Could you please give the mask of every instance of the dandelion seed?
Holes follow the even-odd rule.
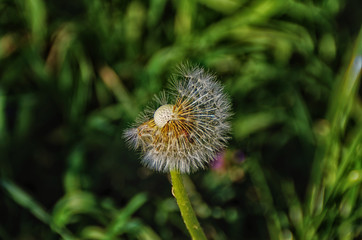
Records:
[[[180,68],[180,74],[173,79],[172,86],[169,93],[162,94],[156,101],[159,106],[156,111],[147,110],[141,115],[136,123],[136,127],[126,130],[124,135],[130,146],[136,149],[140,149],[143,154],[143,158],[142,163],[146,166],[157,171],[168,172],[175,169],[181,173],[189,173],[207,167],[213,159],[225,146],[229,137],[230,127],[228,120],[231,114],[231,110],[230,101],[223,92],[223,88],[216,80],[214,76],[197,67],[192,68],[184,66]]]

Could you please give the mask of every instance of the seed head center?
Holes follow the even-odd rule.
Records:
[[[154,116],[154,120],[156,125],[160,128],[161,128],[166,125],[166,123],[174,118],[173,107],[175,106],[168,104],[167,104],[160,107],[155,111]]]

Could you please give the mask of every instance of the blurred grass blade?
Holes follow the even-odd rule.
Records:
[[[113,239],[118,235],[122,234],[124,232],[126,223],[134,212],[138,210],[147,200],[147,196],[143,193],[140,193],[133,197],[129,202],[126,207],[123,208],[115,217],[115,218],[112,223],[111,222],[107,231],[107,235],[106,239]]]
[[[125,225],[125,230],[123,231],[127,233],[127,236],[132,236],[132,239],[136,238],[140,240],[161,240],[161,239],[150,227],[145,225],[140,219],[129,219]]]
[[[114,95],[123,106],[125,110],[129,116],[135,117],[137,112],[138,112],[137,108],[134,107],[137,106],[133,101],[123,83],[117,74],[113,69],[108,66],[104,66],[99,69],[99,74],[101,78],[107,87],[112,91]]]
[[[68,240],[73,240],[75,239],[70,232],[66,229],[58,228],[53,225],[51,217],[46,210],[27,193],[19,187],[14,183],[8,180],[0,180],[0,184],[9,194],[12,199],[21,206],[29,210],[33,215],[44,223],[51,227],[53,231],[57,232],[63,239]]]
[[[55,226],[59,228],[63,228],[67,225],[74,222],[77,215],[82,214],[86,214],[97,213],[96,202],[95,198],[94,198],[93,194],[86,192],[80,191],[72,192],[66,195],[61,199],[57,203],[54,208],[53,213],[53,221]],[[99,218],[102,216],[99,214]]]
[[[238,121],[235,121],[234,124],[233,128],[235,129],[234,136],[237,139],[242,139],[249,135],[267,128],[280,121],[281,119],[280,115],[275,113],[276,112],[257,112],[259,113],[255,113],[243,116],[242,118],[238,118]]]
[[[7,191],[12,199],[17,203],[23,207],[27,209],[36,217],[43,222],[47,224],[50,224],[50,217],[49,215],[40,204],[35,201],[29,194],[22,190],[22,189],[12,182],[7,180],[0,180],[0,183],[3,188]]]
[[[84,169],[85,161],[85,155],[84,150],[82,146],[76,146],[70,153],[68,156],[67,163],[68,161],[68,166],[66,172],[65,172],[63,181],[65,193],[70,195],[66,195],[70,197],[72,193],[78,194],[82,192],[81,190],[82,188],[82,177],[83,179],[82,171],[83,167]]]
[[[260,205],[262,208],[265,215],[266,220],[269,233],[270,239],[279,239],[280,236],[282,236],[282,230],[280,220],[278,214],[274,205],[273,198],[271,191],[268,185],[267,180],[261,167],[257,160],[258,159],[250,159],[245,163],[247,169],[256,188],[255,190],[259,196]]]
[[[244,0],[240,0],[236,1],[232,0],[197,0],[202,4],[203,4],[212,9],[215,11],[217,11],[225,14],[229,14],[234,12],[242,5],[246,3],[246,1]]]
[[[187,37],[192,31],[193,21],[195,16],[195,12],[197,12],[197,6],[195,2],[194,1],[184,0],[180,0],[175,3],[177,3],[177,7],[176,9],[178,10],[175,17],[175,24],[174,28],[175,32],[179,39],[181,39]]]
[[[6,118],[6,96],[2,88],[0,88],[0,147],[4,142],[5,144],[5,140],[8,134],[7,135]]]
[[[353,50],[350,62],[346,71],[340,81],[338,81],[336,85],[332,94],[331,102],[327,117],[331,124],[331,132],[335,132],[339,135],[343,134],[347,123],[347,119],[349,118],[351,109],[360,83],[360,79],[362,66],[362,27],[361,29],[358,38],[357,38],[355,47]]]
[[[44,2],[41,0],[26,0],[28,1],[23,1],[24,7],[24,12],[26,19],[26,21],[30,26],[32,34],[32,37],[34,41],[37,45],[42,42],[45,36],[46,32],[46,8]]]
[[[295,185],[290,181],[285,181],[282,185],[281,187],[289,209],[289,215],[290,221],[293,226],[296,230],[296,233],[300,236],[302,236],[303,232],[303,221],[304,223],[303,215],[302,206],[297,194],[295,187]]]
[[[205,47],[214,45],[216,42],[229,35],[229,34],[232,29],[259,23],[265,21],[282,10],[286,6],[284,1],[276,0],[278,1],[254,1],[247,7],[243,8],[238,12],[229,17],[222,20],[217,23],[212,25],[204,31],[200,38],[194,42],[200,44],[200,46]]]
[[[333,94],[331,96],[327,117],[328,121],[330,124],[328,133],[325,136],[318,149],[312,170],[310,191],[313,192],[313,189],[319,189],[318,185],[325,185],[334,186],[337,176],[338,165],[343,164],[339,162],[341,151],[340,138],[345,132],[347,121],[350,116],[351,109],[356,99],[356,94],[360,83],[360,79],[362,62],[362,28],[361,28],[355,47],[352,53],[351,59],[347,69],[342,78],[336,83]],[[316,207],[315,197],[310,194],[309,204],[309,212],[312,213]]]
[[[167,1],[165,0],[151,0],[150,2],[150,6],[148,11],[147,22],[148,27],[151,28],[155,26],[160,20],[162,16],[162,12],[163,12]]]
[[[143,240],[161,240],[161,238],[149,227],[143,224],[140,220],[136,219],[129,219],[125,225],[125,232],[129,233],[129,235],[134,236],[138,239]],[[106,229],[102,227],[89,225],[91,226],[87,226],[82,230],[81,234],[81,238],[83,239],[96,240],[101,240],[109,238],[106,234]]]
[[[362,144],[362,124],[356,131],[353,142],[350,145],[344,152],[343,159],[344,159],[341,163],[338,169],[337,176],[337,181],[338,183],[336,188],[336,192],[340,193],[344,193],[349,187],[354,186],[361,183],[362,179],[362,168],[361,166],[362,162],[357,160],[362,159],[361,142]]]
[[[105,230],[103,227],[95,226],[89,225],[91,226],[87,226],[82,229],[81,236],[83,239],[96,240],[106,239],[105,238]]]
[[[161,239],[157,234],[157,233],[152,230],[153,229],[147,226],[144,226],[140,228],[137,234],[138,239],[143,240],[161,240]]]
[[[342,201],[339,212],[344,216],[348,216],[354,205],[357,199],[353,182],[350,178],[342,177],[350,170],[357,168],[361,169],[361,158],[359,150],[361,136],[359,122],[354,129],[356,131],[348,131],[346,134],[347,124],[351,117],[352,106],[356,103],[360,80],[362,64],[362,27],[357,38],[355,47],[352,52],[349,64],[346,70],[341,78],[337,80],[334,90],[330,98],[330,103],[327,116],[327,122],[328,130],[321,140],[316,153],[312,168],[311,179],[307,195],[306,209],[305,210],[306,219],[305,223],[306,237],[314,235],[316,231],[324,231],[318,227],[325,222],[329,222],[335,220],[338,215],[338,211],[329,211],[331,201],[337,203],[341,201],[339,195],[343,193],[338,191],[348,191]],[[359,179],[359,170],[355,170],[349,173],[353,180]],[[349,136],[346,146],[343,145],[345,136]],[[347,186],[352,188],[347,190]]]

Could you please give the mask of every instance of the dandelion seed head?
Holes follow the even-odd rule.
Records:
[[[215,76],[206,72],[201,68],[184,66],[180,68],[180,74],[173,78],[172,83],[172,87],[169,92],[155,99],[159,106],[153,113],[149,108],[138,120],[137,127],[126,130],[124,134],[126,140],[130,146],[136,149],[140,149],[143,155],[142,163],[146,166],[157,171],[168,172],[171,170],[176,170],[182,173],[188,173],[206,168],[216,155],[219,152],[225,147],[229,138],[230,126],[228,119],[231,114],[231,110],[230,101],[224,93],[221,84],[218,83]]]

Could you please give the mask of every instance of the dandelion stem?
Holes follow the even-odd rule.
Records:
[[[193,240],[205,240],[207,239],[197,219],[194,211],[192,207],[183,183],[182,176],[177,170],[170,170],[172,185],[173,189],[173,193],[175,197],[185,224]]]

